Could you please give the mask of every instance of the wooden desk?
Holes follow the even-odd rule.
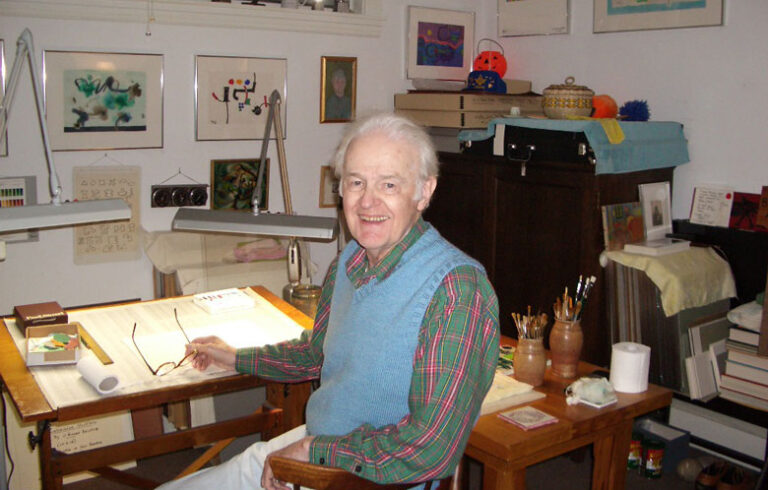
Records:
[[[592,489],[613,490],[625,487],[626,467],[632,428],[634,418],[667,406],[671,403],[672,391],[655,385],[649,385],[647,392],[636,394],[618,394],[618,403],[601,409],[596,409],[581,404],[570,406],[565,403],[564,389],[576,379],[568,380],[554,376],[548,368],[544,384],[535,390],[544,392],[547,396],[529,404],[557,417],[559,421],[555,424],[529,431],[521,430],[492,414],[482,416],[471,434],[464,454],[483,464],[483,490],[502,490],[525,489],[525,475],[526,467],[568,452],[574,449],[593,444],[593,455]],[[579,367],[579,376],[587,375],[598,367],[582,361]]]
[[[207,379],[188,384],[150,390],[132,394],[106,397],[90,402],[54,409],[49,404],[25,363],[4,323],[0,331],[0,376],[22,422],[37,422],[43,489],[61,489],[63,476],[80,471],[97,469],[108,477],[117,477],[108,465],[139,458],[153,456],[224,439],[252,433],[254,424],[263,421],[272,428],[270,437],[303,423],[303,409],[309,394],[309,384],[288,385],[265,382],[253,376],[237,375]],[[267,401],[274,407],[283,409],[282,413],[266,409],[260,413],[159,436],[149,437],[111,446],[69,454],[52,451],[49,423],[71,421],[120,411],[145,409],[198,396],[223,393],[260,386],[267,385]],[[312,328],[311,319],[262,287],[253,287],[255,291],[304,328]],[[138,486],[147,486],[147,482],[138,478],[132,482]]]

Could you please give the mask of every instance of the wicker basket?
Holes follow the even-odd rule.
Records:
[[[574,77],[567,77],[564,84],[551,85],[543,90],[543,98],[542,102],[544,114],[549,118],[554,119],[565,119],[571,116],[590,116],[592,112],[592,99],[595,92],[586,87],[574,84],[575,80]]]

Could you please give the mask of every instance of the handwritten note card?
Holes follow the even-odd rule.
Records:
[[[76,264],[83,264],[136,259],[140,254],[138,227],[140,222],[140,167],[136,166],[90,166],[73,168],[74,197],[78,200],[108,199],[121,198],[127,201],[131,209],[131,218],[127,221],[119,221],[77,226],[74,232],[74,252]]]
[[[695,187],[690,216],[690,222],[692,223],[713,226],[728,227],[733,203],[733,192],[731,189],[712,187]]]

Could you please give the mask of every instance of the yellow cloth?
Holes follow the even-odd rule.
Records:
[[[606,118],[595,118],[584,116],[567,116],[567,119],[574,120],[595,120],[600,122],[608,140],[612,144],[619,144],[623,142],[625,138],[624,133],[619,123],[616,119]]]
[[[702,306],[724,299],[736,296],[735,282],[729,264],[709,247],[692,247],[687,251],[660,256],[648,256],[626,253],[622,251],[609,251],[603,252],[607,258],[625,266],[644,271],[647,275],[660,290],[663,308],[666,316],[672,316],[684,309]]]

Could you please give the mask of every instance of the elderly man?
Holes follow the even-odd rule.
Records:
[[[341,182],[344,214],[353,239],[331,265],[324,284],[312,333],[290,342],[267,347],[236,350],[216,338],[195,339],[188,348],[200,352],[194,362],[200,370],[214,363],[269,379],[285,381],[321,380],[320,386],[310,397],[306,411],[306,424],[266,443],[257,443],[226,463],[173,483],[180,488],[257,488],[259,482],[266,489],[288,488],[273,478],[268,456],[272,454],[344,469],[376,482],[422,482],[450,476],[462,453],[496,369],[499,339],[497,299],[481,265],[444,240],[421,216],[437,185],[438,161],[428,134],[409,120],[392,114],[379,114],[354,123],[342,140],[332,163]]]

